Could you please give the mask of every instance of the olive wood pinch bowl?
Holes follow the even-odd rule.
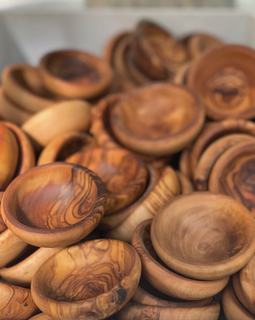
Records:
[[[109,62],[112,67],[114,68],[115,65],[114,64],[117,48],[123,39],[130,36],[131,35],[130,32],[126,31],[122,31],[117,34],[113,35],[107,42],[104,48],[103,56],[105,60]]]
[[[169,201],[155,216],[152,222],[151,229],[151,239],[156,252],[165,264],[178,273],[191,278],[202,280],[215,280],[224,278],[233,274],[243,268],[253,256],[255,245],[254,233],[255,229],[254,219],[248,210],[241,204],[235,200],[225,195],[209,193],[210,192],[197,192],[190,194],[176,197]]]
[[[137,251],[141,259],[143,272],[143,275],[149,283],[159,291],[169,296],[184,300],[200,300],[212,297],[221,291],[226,285],[228,282],[229,276],[219,280],[203,281],[187,278],[176,273],[167,267],[160,259],[154,249],[151,241],[150,230],[152,220],[146,220],[137,226],[133,234],[132,240],[132,244]]]
[[[114,106],[110,116],[110,123],[115,137],[126,147],[137,152],[153,156],[166,156],[180,151],[190,144],[196,137],[202,128],[204,121],[204,108],[196,94],[192,91],[184,87],[168,83],[159,83],[146,86],[127,95]]]
[[[237,298],[233,288],[231,281],[225,289],[224,288],[222,299],[222,304],[225,316],[227,320],[241,320],[239,319],[246,320],[254,320],[255,316],[253,315],[247,310],[242,305]]]
[[[255,218],[254,174],[255,148],[255,140],[251,141],[244,141],[229,148],[219,157],[212,169],[209,180],[209,191],[228,195],[244,205],[252,214]]]
[[[59,96],[76,99],[82,98],[86,99],[96,97],[106,90],[111,83],[113,74],[110,66],[107,61],[99,58],[94,55],[80,51],[69,50],[57,51],[47,54],[40,59],[39,70],[45,85],[49,90]]]
[[[193,192],[194,190],[194,189],[193,185],[191,181],[186,175],[181,172],[177,170],[176,173],[180,184],[181,190],[181,194],[188,194]]]
[[[220,120],[228,118],[247,119],[253,119],[255,116],[255,109],[254,105],[255,99],[255,74],[254,70],[255,66],[255,51],[251,48],[239,45],[224,45],[208,51],[195,62],[190,69],[187,75],[187,85],[199,95],[206,109],[206,113],[209,118],[215,120]]]
[[[1,280],[0,281],[0,288],[1,296],[0,305],[1,315],[1,319],[28,319],[39,311],[36,305],[33,300],[30,289],[11,285]]]
[[[101,239],[87,242],[67,248],[56,254],[46,261],[37,271],[32,281],[31,289],[33,298],[38,307],[46,314],[56,319],[74,319],[81,318],[90,320],[97,319],[104,319],[120,310],[130,299],[134,293],[139,283],[141,272],[141,265],[139,257],[135,249],[131,246],[121,241],[106,239]],[[65,267],[63,270],[63,261],[65,261]]]
[[[66,246],[74,243],[80,240],[90,233],[98,224],[104,213],[104,209],[106,201],[106,196],[105,189],[101,180],[97,175],[88,169],[77,165],[59,162],[36,167],[17,177],[9,186],[5,192],[2,202],[2,212],[4,221],[9,229],[18,237],[24,241],[38,247],[53,247]]]
[[[41,152],[37,162],[37,166],[50,163],[58,161],[64,161],[66,158],[75,153],[82,150],[83,151],[91,148],[95,148],[96,144],[95,140],[88,134],[84,132],[75,131],[71,131],[65,133],[58,136],[49,143]]]
[[[130,302],[123,308],[118,312],[117,316],[118,320],[145,320],[149,319],[164,320],[184,320],[188,319],[205,320],[218,320],[220,312],[220,304],[214,300],[210,305],[198,307],[184,308],[165,307],[151,306]]]
[[[22,109],[32,113],[37,112],[41,110],[49,107],[54,104],[54,99],[51,99],[44,96],[40,96],[34,93],[32,89],[30,88],[28,83],[26,82],[25,73],[34,72],[34,68],[28,65],[24,64],[15,64],[6,67],[3,71],[2,76],[2,83],[6,93],[10,98],[13,102],[20,106]]]
[[[146,167],[129,152],[124,149],[113,149],[95,148],[82,152],[77,152],[66,159],[66,162],[77,164],[88,168],[97,174],[102,180],[107,191],[107,201],[105,210],[105,214],[112,214],[126,208],[139,198],[144,191],[145,190],[148,178],[148,171]]]

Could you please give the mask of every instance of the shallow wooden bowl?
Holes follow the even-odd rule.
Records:
[[[115,313],[123,307],[130,299],[134,293],[139,283],[141,272],[141,265],[139,257],[135,249],[131,246],[123,242],[114,240],[104,239],[91,241],[65,249],[56,254],[45,262],[37,271],[32,281],[31,287],[33,299],[40,309],[46,314],[56,319],[76,319],[79,317],[85,319],[103,319]],[[65,267],[63,270],[63,261],[65,261]]]
[[[45,91],[45,94],[38,95],[38,93],[33,92],[33,88],[31,88],[29,84],[26,80],[26,74],[35,72],[34,68],[28,65],[24,64],[15,64],[6,67],[3,71],[2,76],[2,83],[6,93],[10,98],[13,102],[20,106],[24,110],[33,113],[49,107],[55,102],[52,96],[50,100],[50,94]]]
[[[0,234],[7,229],[7,228],[3,220],[3,218],[1,212],[1,208],[0,210]],[[3,195],[3,193],[5,192],[0,192],[0,206],[2,201]]]
[[[185,300],[199,300],[209,298],[217,294],[225,287],[228,282],[229,278],[227,277],[219,280],[207,281],[194,280],[189,278],[184,277],[176,273],[167,267],[158,256],[153,247],[150,234],[151,222],[153,220],[146,220],[137,226],[133,234],[132,240],[132,244],[136,249],[141,259],[143,272],[143,275],[151,285],[161,292],[169,296]]]
[[[95,148],[82,152],[77,152],[66,159],[66,162],[73,163],[86,167],[96,173],[102,180],[107,191],[107,201],[105,210],[105,214],[112,214],[127,207],[140,197],[146,188],[148,177],[148,169],[129,152],[123,149],[113,149]]]
[[[245,134],[231,134],[223,137],[217,140],[210,145],[206,149],[201,156],[196,168],[193,179],[196,190],[203,191],[208,191],[208,182],[211,171],[214,165],[217,160],[225,151],[231,147],[244,141],[250,141],[255,143],[255,139],[253,136]]]
[[[1,319],[28,319],[39,311],[33,300],[30,289],[11,285],[1,280],[0,283],[0,287],[1,297],[0,301]]]
[[[40,72],[45,85],[50,91],[60,96],[67,98],[92,98],[102,93],[110,84],[112,80],[112,71],[108,62],[88,53],[80,51],[68,50],[58,51],[52,52],[42,57],[39,67]]]
[[[168,83],[161,83],[146,86],[131,93],[125,96],[119,103],[115,105],[111,113],[110,123],[114,134],[119,141],[125,146],[132,150],[146,155],[157,156],[163,156],[175,153],[183,149],[195,139],[204,124],[204,109],[198,97],[193,92],[186,88]]]
[[[228,118],[247,119],[253,119],[255,116],[255,109],[254,105],[255,97],[255,74],[254,70],[255,66],[255,51],[248,47],[237,45],[225,45],[211,50],[203,55],[197,62],[192,65],[187,76],[187,85],[191,88],[196,91],[201,98],[206,109],[206,113],[208,117],[214,120],[220,120]]]
[[[56,137],[69,131],[88,131],[91,121],[91,115],[90,106],[87,102],[79,100],[73,100],[57,103],[46,109],[39,112],[32,117],[22,125],[22,130],[26,132],[31,139],[33,143],[37,150],[41,149],[50,143]]]
[[[157,253],[164,263],[178,273],[191,278],[203,280],[215,280],[224,278],[240,270],[252,257],[254,252],[255,246],[254,232],[255,226],[253,218],[249,211],[241,204],[228,196],[206,192],[197,192],[190,194],[176,197],[169,201],[154,217],[151,227],[151,237],[153,245]]]
[[[246,310],[238,300],[235,293],[233,289],[232,283],[229,283],[227,287],[224,289],[222,299],[222,304],[226,319],[229,320],[241,320],[239,319],[246,320],[254,320],[255,318],[248,310]]]
[[[96,227],[104,213],[104,208],[106,201],[106,196],[105,189],[101,180],[98,176],[88,169],[80,166],[66,163],[55,163],[33,168],[15,179],[9,186],[4,195],[2,202],[2,212],[4,221],[9,229],[22,240],[35,246],[42,247],[56,247],[69,245],[82,239]]]
[[[122,309],[118,312],[117,317],[120,320],[144,320],[148,319],[167,320],[171,319],[174,320],[184,319],[209,320],[217,320],[219,316],[220,312],[220,304],[214,300],[210,305],[207,306],[186,308],[161,307],[155,306],[149,306],[136,303],[130,302]]]
[[[193,179],[193,175],[192,173],[190,160],[190,156],[192,145],[190,145],[183,150],[180,155],[179,160],[178,166],[181,173],[188,177],[189,179]]]
[[[41,152],[36,165],[41,165],[50,163],[58,161],[64,161],[66,158],[75,153],[82,150],[85,150],[96,147],[96,143],[94,139],[88,134],[84,132],[75,131],[71,131],[65,133],[58,136],[49,143]]]
[[[212,169],[209,180],[209,191],[213,192],[226,194],[240,202],[252,213],[253,217],[255,217],[255,207],[254,182],[255,180],[253,175],[255,158],[255,141],[243,141],[238,144],[233,146],[225,151],[218,159]]]
[[[131,33],[127,31],[122,31],[112,36],[107,42],[104,48],[103,57],[104,55],[105,60],[109,62],[114,68],[115,66],[114,64],[115,60],[116,52],[119,45],[123,39],[131,35]]]

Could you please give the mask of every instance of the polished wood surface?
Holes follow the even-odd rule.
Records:
[[[185,300],[199,300],[209,298],[217,294],[225,287],[228,282],[229,278],[227,277],[219,280],[207,281],[194,280],[189,278],[184,277],[176,273],[167,267],[158,256],[153,247],[150,234],[151,222],[153,220],[146,220],[137,226],[132,237],[132,244],[136,249],[141,259],[143,272],[143,275],[151,285],[161,292],[169,296]]]
[[[186,88],[168,83],[160,83],[146,86],[127,95],[114,106],[110,116],[110,123],[114,134],[121,143],[128,148],[137,152],[155,156],[162,156],[171,154],[182,150],[193,141],[198,134],[202,127],[204,122],[204,109],[198,97],[193,92]]]
[[[133,247],[123,242],[109,239],[103,239],[86,242],[63,250],[46,261],[38,270],[33,278],[31,287],[33,299],[42,311],[55,319],[74,319],[81,317],[88,319],[103,319],[115,313],[119,310],[130,300],[138,285],[141,273],[141,265],[139,257],[137,253]],[[66,261],[64,270],[62,261]]]
[[[66,163],[55,163],[33,168],[15,179],[9,186],[4,195],[2,202],[2,213],[6,224],[10,230],[24,241],[35,246],[50,247],[66,246],[79,241],[92,231],[98,224],[104,213],[104,209],[106,201],[106,194],[105,189],[101,180],[97,175],[88,169],[80,166]]]
[[[193,176],[191,168],[190,157],[191,150],[192,146],[191,145],[187,147],[181,152],[179,159],[179,162],[178,166],[181,173],[188,177],[188,178],[193,179]]]
[[[176,197],[169,201],[155,216],[152,222],[151,231],[151,239],[156,252],[165,263],[176,272],[191,278],[203,280],[212,280],[221,279],[235,273],[245,266],[253,256],[255,245],[254,233],[255,229],[254,219],[248,210],[241,204],[228,196],[206,192],[197,192],[190,194]]]
[[[31,318],[28,319],[30,320],[52,320],[54,319],[45,314],[41,313],[39,314],[38,314],[34,316]]]
[[[194,191],[194,189],[193,185],[191,181],[186,175],[181,172],[177,170],[176,173],[180,184],[181,194],[188,194]]]
[[[7,228],[3,220],[3,218],[1,212],[1,208],[0,210],[0,234],[7,229]],[[0,206],[2,201],[3,195],[3,193],[5,192],[0,192]]]
[[[113,149],[95,148],[82,152],[77,152],[66,159],[66,162],[78,164],[88,168],[97,174],[102,180],[107,191],[107,202],[105,210],[105,214],[112,214],[126,208],[141,196],[147,184],[148,176],[148,169],[129,152],[123,149]]]

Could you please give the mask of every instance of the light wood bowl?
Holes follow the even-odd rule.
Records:
[[[141,259],[142,265],[142,274],[151,285],[159,291],[169,296],[184,300],[200,300],[209,298],[220,292],[228,283],[229,276],[219,280],[205,281],[196,280],[184,277],[176,273],[167,267],[158,256],[153,247],[150,234],[151,222],[153,220],[146,220],[137,226],[133,234],[132,240],[132,244],[137,251]]]
[[[40,59],[39,70],[45,85],[49,90],[57,95],[67,98],[71,98],[75,99],[82,98],[86,99],[96,97],[106,90],[111,83],[113,74],[110,66],[107,61],[106,61],[86,52],[70,50],[56,51],[45,55]]]
[[[148,178],[148,169],[130,153],[124,149],[113,149],[95,148],[82,152],[77,152],[66,159],[66,162],[77,164],[88,168],[97,174],[102,180],[107,191],[107,201],[105,210],[105,214],[112,214],[124,209],[130,205],[142,195],[146,187]]]
[[[191,150],[192,146],[190,145],[183,150],[180,155],[179,162],[178,166],[181,173],[188,177],[189,179],[193,179],[193,175],[191,170],[190,157]]]
[[[76,319],[79,317],[85,319],[103,319],[115,313],[123,307],[130,299],[134,293],[138,285],[141,273],[141,265],[139,257],[134,248],[123,242],[114,240],[105,239],[91,241],[65,249],[56,254],[45,262],[37,271],[32,281],[31,287],[33,299],[40,309],[46,314],[56,319]],[[63,261],[65,261],[65,267],[63,270]]]
[[[253,141],[244,141],[227,149],[218,159],[212,169],[209,180],[209,191],[228,195],[244,205],[252,214],[255,218],[255,203],[253,174],[255,157],[255,142],[253,138]]]
[[[41,152],[36,165],[41,165],[50,163],[58,161],[64,161],[66,158],[75,153],[82,150],[85,150],[96,147],[96,143],[94,139],[88,134],[84,132],[75,131],[71,131],[65,133],[58,136],[49,143]]]
[[[9,186],[4,195],[2,202],[2,214],[7,227],[17,236],[24,241],[38,247],[50,247],[67,246],[80,240],[90,233],[98,224],[104,213],[104,209],[106,201],[106,196],[105,189],[101,180],[98,176],[88,169],[77,165],[59,162],[33,168],[15,179]]]
[[[161,83],[146,86],[127,95],[117,104],[113,108],[110,119],[111,127],[116,138],[126,147],[137,152],[152,156],[166,156],[180,151],[190,144],[196,137],[202,128],[204,121],[204,109],[199,99],[193,92],[186,88],[168,83]]]
[[[215,120],[220,120],[228,118],[245,119],[253,119],[255,116],[255,109],[254,105],[255,97],[255,74],[254,70],[255,66],[255,51],[248,47],[237,45],[227,45],[218,47],[207,52],[192,65],[187,76],[187,85],[199,95],[206,109],[206,113],[209,118]]]
[[[32,298],[30,289],[20,287],[11,285],[1,280],[0,283],[1,301],[0,299],[1,319],[28,319],[39,311]]]
[[[156,252],[164,263],[176,272],[190,278],[202,280],[215,280],[224,278],[233,274],[243,268],[253,256],[255,245],[254,233],[255,229],[254,219],[248,210],[241,204],[228,196],[206,192],[198,192],[190,194],[176,197],[169,201],[154,217],[151,227],[151,239]]]

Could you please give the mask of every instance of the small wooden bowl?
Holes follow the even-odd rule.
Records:
[[[126,96],[117,104],[113,108],[110,120],[111,126],[114,134],[122,144],[132,150],[146,155],[157,156],[166,156],[177,152],[183,149],[193,141],[201,129],[204,123],[204,109],[196,95],[188,89],[183,87],[168,83],[161,83],[146,86],[133,92]]]
[[[107,42],[104,48],[103,56],[106,61],[113,67],[115,67],[115,64],[114,66],[116,52],[119,45],[123,39],[131,35],[131,33],[127,31],[120,31],[122,32],[118,33],[110,38]]]
[[[177,176],[175,172],[171,167],[168,166],[163,169],[160,177],[153,189],[143,201],[137,206],[135,210],[131,212],[129,216],[119,225],[115,228],[107,233],[107,237],[116,239],[131,243],[133,233],[138,225],[143,221],[148,219],[152,219],[161,207],[171,199],[176,196],[180,194],[180,185]]]
[[[240,270],[252,258],[255,247],[255,241],[254,236],[255,226],[253,218],[249,211],[241,204],[228,196],[206,192],[199,192],[176,197],[169,201],[154,217],[151,227],[151,239],[156,252],[165,264],[178,273],[187,277],[202,280],[215,280],[224,278]]]
[[[4,282],[1,279],[0,283],[1,301],[0,299],[1,319],[28,319],[39,311],[32,298],[30,289],[18,287],[19,286],[14,286]]]
[[[8,228],[22,240],[35,246],[42,247],[50,247],[67,246],[80,240],[92,231],[98,224],[104,213],[104,208],[106,201],[106,193],[102,182],[98,176],[88,169],[80,166],[66,163],[55,163],[33,168],[15,179],[9,186],[4,195],[2,202],[2,212],[4,220]]]
[[[139,257],[134,248],[123,242],[114,240],[105,239],[91,241],[65,249],[56,254],[45,262],[37,271],[32,281],[31,289],[33,298],[35,302],[44,313],[56,319],[75,319],[79,318],[88,319],[103,319],[115,313],[123,307],[130,299],[134,293],[138,285],[141,273],[141,265]],[[65,261],[65,269],[63,269],[62,261]]]
[[[223,137],[219,139],[214,142],[205,150],[201,156],[196,168],[193,179],[196,190],[203,191],[208,191],[208,182],[211,171],[214,165],[217,160],[225,151],[231,147],[244,141],[248,141],[252,142],[253,140],[255,143],[255,138],[249,135],[245,134],[231,134]]]
[[[34,72],[34,68],[28,65],[24,64],[15,64],[6,67],[3,71],[2,76],[2,83],[6,93],[12,101],[21,107],[21,109],[25,110],[32,113],[37,112],[44,109],[49,107],[55,103],[54,98],[50,99],[48,95],[39,95],[34,92],[30,87],[28,83],[26,82],[25,73]]]
[[[132,240],[132,244],[136,249],[141,259],[142,265],[143,275],[151,285],[161,292],[169,296],[185,300],[200,300],[212,297],[221,291],[226,285],[228,282],[229,276],[219,280],[207,281],[203,281],[186,278],[170,270],[160,259],[154,249],[151,240],[150,234],[151,222],[153,220],[146,220],[138,225],[133,234]]]
[[[229,283],[227,287],[224,289],[222,299],[222,304],[225,315],[227,320],[241,320],[239,319],[246,320],[254,320],[255,318],[250,312],[244,308],[238,300],[236,296],[231,283]]]
[[[190,145],[183,150],[180,155],[179,162],[178,166],[181,173],[188,177],[189,179],[193,179],[193,175],[191,170],[190,157],[191,150],[192,146]]]
[[[49,143],[42,151],[38,159],[37,166],[50,163],[58,161],[64,161],[68,157],[73,154],[79,151],[84,151],[88,149],[96,147],[96,143],[94,139],[88,134],[84,132],[75,131],[71,131],[65,133],[58,136]]]
[[[80,51],[68,50],[58,51],[52,52],[42,57],[40,61],[39,70],[45,85],[49,90],[57,95],[67,98],[87,98],[85,99],[96,97],[106,90],[111,83],[113,74],[110,66],[106,61],[88,53]]]
[[[1,212],[1,208],[0,211],[0,234],[7,229],[7,228],[3,220]],[[0,192],[0,207],[1,205],[1,204],[3,196],[3,192]]]
[[[180,319],[213,320],[218,320],[220,312],[220,304],[214,300],[210,305],[201,307],[185,308],[161,307],[153,306],[149,306],[130,302],[122,309],[118,312],[117,316],[118,320],[138,320],[155,319],[159,320]]]
[[[22,130],[26,132],[31,139],[33,143],[37,150],[39,150],[49,144],[56,137],[69,131],[88,131],[91,121],[91,115],[90,106],[87,102],[79,100],[72,100],[58,103],[49,108],[39,112],[32,117],[22,125]]]
[[[20,109],[20,107],[11,101],[7,95],[2,87],[0,87],[0,113],[1,119],[12,122],[19,126],[21,125],[29,119],[33,114],[24,110]]]
[[[255,157],[255,141],[243,141],[238,144],[233,146],[225,151],[217,160],[211,172],[209,180],[209,190],[212,192],[222,193],[228,195],[244,205],[252,214],[255,218],[255,207],[254,184],[253,174]]]
[[[220,120],[228,118],[245,119],[253,119],[255,116],[255,109],[254,105],[255,99],[255,74],[254,70],[255,66],[255,51],[248,47],[237,45],[225,45],[211,50],[203,55],[197,62],[192,65],[187,76],[187,85],[196,92],[201,98],[206,109],[206,113],[209,118],[215,120]]]
[[[139,198],[146,188],[148,177],[148,169],[129,152],[123,149],[113,149],[95,148],[82,152],[77,152],[66,159],[66,162],[77,164],[88,168],[97,174],[102,180],[107,191],[107,201],[105,210],[105,214],[112,214],[126,208]]]
[[[193,61],[189,61],[185,63],[178,68],[174,76],[172,81],[177,85],[186,85],[187,80],[186,82],[187,75],[191,66],[194,62]]]
[[[180,184],[181,190],[181,194],[188,194],[193,192],[194,190],[194,188],[190,179],[185,175],[181,172],[180,171],[176,171],[177,176]]]

